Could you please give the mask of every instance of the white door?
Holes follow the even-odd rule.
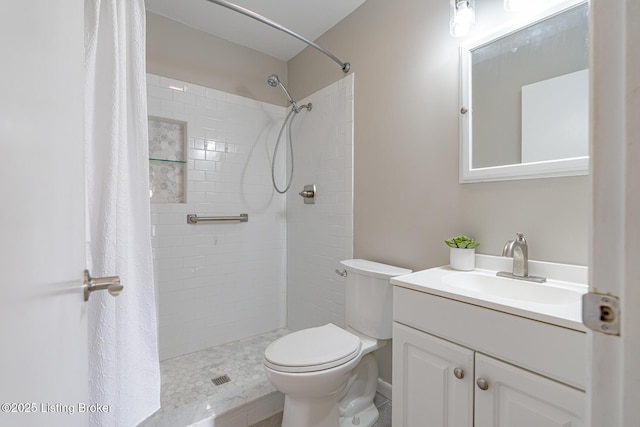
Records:
[[[0,69],[0,309],[0,426],[81,426],[87,424],[87,414],[82,412],[87,401],[87,345],[86,306],[83,300],[82,284],[85,256],[84,243],[83,74],[84,49],[83,36],[83,2],[64,0],[5,1],[0,8],[0,53],[2,57]]]
[[[590,255],[590,287],[593,292],[616,295],[621,298],[621,336],[611,336],[600,333],[590,333],[590,371],[588,376],[589,422],[590,427],[614,426],[619,427],[637,427],[640,422],[640,366],[637,359],[640,352],[640,247],[640,5],[637,0],[592,0],[592,88],[591,116],[593,204],[592,241]]]
[[[473,351],[394,322],[393,337],[393,383],[394,387],[393,404],[393,426],[398,427],[471,427],[473,423],[473,382],[474,376]]]
[[[585,426],[586,398],[585,393],[563,384],[476,352],[475,369],[477,381],[475,396],[475,427],[497,427],[501,426],[534,427],[581,427]]]

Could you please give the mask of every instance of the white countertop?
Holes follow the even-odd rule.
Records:
[[[394,285],[507,313],[584,332],[588,330],[582,323],[582,306],[581,295],[588,292],[587,279],[588,267],[535,261],[529,261],[529,275],[547,277],[547,282],[539,284],[508,278],[499,278],[513,283],[516,294],[519,287],[527,286],[538,287],[535,291],[543,293],[551,287],[568,291],[562,293],[568,297],[549,303],[519,298],[514,292],[514,299],[450,285],[452,275],[456,274],[455,280],[464,280],[463,274],[494,277],[497,271],[512,271],[512,258],[483,255],[476,255],[476,269],[470,272],[458,271],[445,266],[430,269],[392,278],[390,282]]]

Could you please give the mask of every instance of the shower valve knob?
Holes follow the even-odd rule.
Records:
[[[303,190],[298,194],[304,199],[304,203],[307,204],[315,204],[316,187],[315,184],[313,185],[305,185]]]

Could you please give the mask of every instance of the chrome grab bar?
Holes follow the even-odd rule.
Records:
[[[241,214],[237,216],[221,216],[203,217],[199,217],[194,214],[187,214],[187,224],[197,224],[201,222],[248,222],[248,214]]]

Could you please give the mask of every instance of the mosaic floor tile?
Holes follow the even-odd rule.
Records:
[[[161,394],[161,409],[142,423],[139,427],[175,427],[181,425],[186,426],[216,414],[220,414],[267,395],[275,390],[268,381],[264,373],[262,363],[264,351],[272,341],[291,332],[286,329],[280,329],[275,331],[166,360],[160,363],[162,383]],[[230,381],[217,386],[211,380],[226,374]]]
[[[230,411],[268,395],[275,391],[266,378],[262,365],[264,351],[269,344],[276,339],[291,332],[285,328],[268,333],[166,360],[160,363],[162,380],[161,401],[162,408],[155,414],[143,422],[139,427],[171,427],[186,426],[204,419]],[[378,394],[375,402],[380,412],[380,417],[373,427],[391,427],[391,401]],[[282,417],[280,413],[252,427],[280,427]],[[211,379],[227,375],[230,381],[218,386],[214,385]]]

